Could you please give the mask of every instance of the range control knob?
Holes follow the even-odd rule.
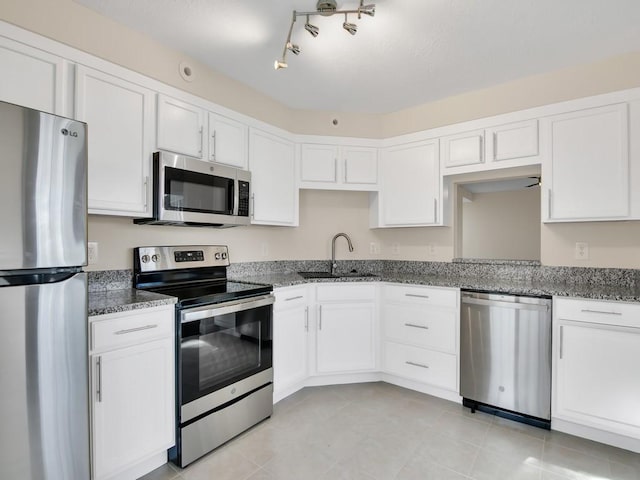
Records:
[[[152,254],[151,260],[154,262],[158,262],[160,257],[158,256],[160,255],[155,254],[153,256]]]
[[[221,253],[217,252],[219,253],[215,253],[215,258],[216,260],[220,260],[221,258]]]
[[[227,257],[227,253],[225,252],[224,251],[221,255],[222,259],[226,259]]]
[[[151,260],[150,259],[149,255],[144,254],[141,258],[142,263],[147,263]]]

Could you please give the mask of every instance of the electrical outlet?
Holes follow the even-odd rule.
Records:
[[[391,248],[392,254],[396,255],[400,253],[400,249],[399,244],[395,243],[394,242],[391,246]]]
[[[588,260],[589,258],[589,246],[587,242],[576,242],[574,255],[576,260]]]
[[[269,252],[268,243],[264,242],[261,245],[261,251],[262,257],[268,257]]]
[[[429,255],[435,255],[436,253],[436,249],[435,244],[428,244],[427,247],[427,251]]]
[[[88,264],[91,265],[98,263],[99,254],[98,243],[99,242],[88,242],[87,247],[88,260]]]
[[[380,247],[378,243],[374,242],[370,242],[370,254],[375,255],[380,254]]]

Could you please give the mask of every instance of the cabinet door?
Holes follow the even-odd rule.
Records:
[[[279,137],[251,128],[250,135],[250,147],[249,164],[252,175],[252,203],[251,207],[253,224],[265,224],[295,226],[298,222],[298,194],[295,176],[295,148],[293,143]]]
[[[438,223],[440,191],[438,140],[389,148],[382,153],[381,164],[381,195],[380,199],[384,226],[407,226],[428,225]]]
[[[334,184],[338,182],[338,147],[330,145],[302,144],[301,149],[300,178],[302,182],[308,182],[327,183]]]
[[[375,320],[374,303],[351,303],[347,304],[320,304],[319,311],[317,337],[317,373],[335,373],[371,370],[375,368],[375,345],[374,326]]]
[[[538,135],[538,123],[536,119],[528,121],[509,124],[491,128],[486,130],[487,142],[487,149],[486,156],[492,161],[501,161],[538,155],[539,148]]]
[[[622,219],[628,216],[630,207],[629,184],[628,119],[626,103],[558,115],[543,120],[548,140],[545,163],[543,167],[543,185],[547,190],[547,209],[543,209],[543,216],[548,220],[592,220]]]
[[[343,169],[344,181],[345,184],[368,184],[375,185],[378,180],[377,157],[377,149],[364,147],[342,147],[342,155],[344,159]]]
[[[244,169],[247,169],[247,148],[248,140],[247,135],[248,127],[240,122],[209,112],[209,160],[215,162],[229,165]]]
[[[453,167],[476,164],[484,162],[483,149],[484,130],[477,130],[477,131],[467,132],[446,137],[442,139],[443,149],[443,163],[444,167]]]
[[[307,359],[308,349],[307,344],[309,320],[307,306],[300,306],[284,310],[275,309],[274,314],[273,337],[274,391],[280,392],[287,388],[303,381],[307,376]]]
[[[93,447],[94,477],[98,479],[108,477],[157,452],[174,445],[174,343],[171,337],[131,347],[92,356],[93,380]]]
[[[0,37],[0,65],[2,65],[2,79],[0,83],[0,100],[59,115],[64,115],[65,74],[64,69],[65,61],[61,58],[31,47]]]
[[[640,376],[637,369],[640,364],[640,329],[591,324],[591,323],[560,323],[556,387],[556,409],[554,416],[561,417],[603,429],[640,438],[640,411],[639,407],[640,391]]]
[[[88,123],[88,201],[89,213],[143,216],[150,215],[150,203],[149,172],[153,147],[154,95],[152,91],[105,73],[79,65],[76,68],[76,118]]]
[[[197,158],[203,158],[204,112],[201,108],[163,95],[158,95],[157,124],[157,143],[158,149],[169,151]]]

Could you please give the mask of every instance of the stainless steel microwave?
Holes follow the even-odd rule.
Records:
[[[133,222],[140,224],[227,227],[250,224],[249,209],[251,174],[247,171],[232,167],[200,160],[167,152],[154,152],[153,157],[153,218],[137,219]]]

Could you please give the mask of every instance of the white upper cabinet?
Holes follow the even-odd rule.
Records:
[[[205,111],[199,107],[164,95],[158,94],[157,121],[157,146],[159,150],[164,150],[197,158],[204,158],[203,151],[205,128]]]
[[[65,60],[59,57],[0,36],[0,65],[2,70],[0,85],[0,100],[59,115],[69,114],[64,110],[66,74],[65,76]]]
[[[483,145],[484,137],[484,130],[477,130],[448,136],[441,139],[443,160],[442,161],[444,167],[454,167],[484,163],[484,149]]]
[[[373,227],[423,226],[443,224],[441,179],[439,172],[439,140],[430,140],[391,147],[381,151],[380,171],[381,175],[380,192],[373,197],[372,214],[371,222]]]
[[[249,167],[252,174],[251,187],[251,219],[253,224],[296,226],[298,222],[298,192],[296,183],[295,152],[295,147],[294,143],[282,138],[260,130],[252,128],[249,134]]]
[[[488,160],[497,162],[514,159],[535,156],[539,154],[538,127],[538,120],[530,120],[490,128],[486,129],[486,147],[485,156]]]
[[[248,157],[248,128],[245,124],[229,118],[209,112],[208,118],[209,122],[208,127],[208,157],[210,161],[224,164],[244,169],[247,169]]]
[[[149,177],[151,159],[154,143],[154,92],[118,77],[77,64],[76,68],[75,117],[88,124],[88,203],[89,213],[131,216],[150,216],[150,192]]]
[[[630,215],[629,145],[628,132],[628,104],[617,104],[608,106],[593,108],[552,116],[541,120],[545,135],[546,147],[544,151],[543,176],[543,200],[542,217],[544,221],[622,220]]]
[[[301,147],[300,178],[300,188],[319,189],[348,190],[373,191],[378,189],[378,172],[377,149],[370,147],[348,146],[341,146],[326,144],[317,144],[303,143]]]

